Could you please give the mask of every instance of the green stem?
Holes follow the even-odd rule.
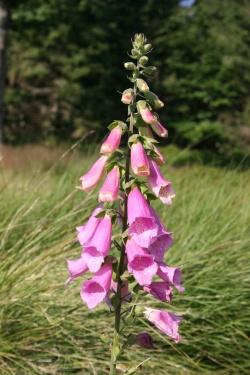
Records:
[[[117,375],[117,360],[120,353],[120,332],[121,310],[122,300],[121,296],[122,284],[122,279],[121,277],[124,271],[125,250],[126,244],[124,240],[121,246],[120,257],[116,275],[117,283],[117,304],[115,310],[115,325],[113,341],[111,352],[110,375]],[[125,184],[129,182],[130,176],[130,149],[128,148],[127,152],[125,170]],[[127,228],[127,207],[128,199],[125,191],[124,206],[124,210],[122,226],[122,232],[125,232]],[[130,117],[130,122],[129,127],[128,136],[133,134],[134,115],[133,110],[131,110]],[[137,92],[136,87],[135,83],[133,88],[134,94],[134,98],[131,107],[132,109],[136,99]]]

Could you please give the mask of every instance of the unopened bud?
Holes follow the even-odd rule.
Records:
[[[145,67],[144,72],[146,74],[150,75],[154,73],[157,69],[155,66],[148,66],[150,67]]]
[[[132,100],[133,102],[134,95],[133,91],[130,87],[130,89],[127,89],[123,91],[121,101],[125,104],[131,104]]]
[[[124,65],[125,69],[130,70],[135,70],[136,69],[136,65],[132,62],[128,62],[124,63]]]
[[[141,332],[143,333],[140,333],[136,336],[135,343],[140,346],[144,348],[151,349],[153,348],[153,341],[151,336],[146,332]]]
[[[132,57],[134,58],[138,58],[140,55],[139,51],[135,49],[132,49],[131,52]]]
[[[140,91],[144,93],[148,91],[149,91],[149,87],[146,82],[142,79],[141,80],[140,78],[136,80],[136,84],[139,90]]]
[[[140,111],[146,108],[147,104],[145,100],[139,100],[136,105],[137,107],[138,112],[140,113]]]
[[[149,60],[147,56],[142,56],[139,60],[139,64],[143,65],[143,66],[147,64],[148,60]]]
[[[157,95],[150,91],[149,91],[145,93],[146,98],[149,102],[155,109],[159,109],[163,107],[164,105],[164,103],[159,99]]]
[[[145,52],[149,52],[151,50],[152,46],[151,44],[145,44],[144,47]]]

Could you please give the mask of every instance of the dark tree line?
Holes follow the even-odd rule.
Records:
[[[136,1],[102,0],[28,0],[7,2],[10,16],[7,55],[7,72],[5,96],[4,140],[11,142],[22,142],[39,141],[46,138],[56,138],[66,140],[78,137],[89,128],[96,129],[100,135],[105,129],[105,125],[113,119],[120,117],[124,110],[118,93],[128,86],[122,65],[128,58],[124,51],[128,50],[131,36],[136,32],[144,32],[155,47],[152,62],[159,67],[159,73],[153,79],[153,84],[167,104],[164,121],[170,124],[181,139],[187,137],[188,132],[195,135],[212,130],[217,134],[239,134],[250,127],[250,95],[249,91],[250,77],[249,27],[250,3],[246,0],[227,0],[222,2],[197,0],[191,8],[181,7],[178,0],[140,0]]]

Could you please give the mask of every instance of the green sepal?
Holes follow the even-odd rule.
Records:
[[[115,120],[109,124],[108,127],[108,128],[110,131],[116,127],[119,126],[121,127],[123,134],[126,130],[127,132],[127,124],[119,120]]]
[[[163,107],[164,105],[164,103],[159,99],[157,95],[150,91],[148,91],[144,93],[146,99],[149,103],[151,105],[156,109],[159,109]]]
[[[148,76],[146,75],[151,75],[156,72],[157,68],[154,66],[147,66],[149,67],[145,67],[142,74]]]
[[[97,218],[103,218],[106,214],[107,209],[106,211],[106,209],[102,209],[99,213],[94,216]]]

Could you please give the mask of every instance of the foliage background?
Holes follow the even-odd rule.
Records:
[[[119,93],[128,86],[122,65],[129,58],[125,52],[129,50],[131,36],[136,32],[144,32],[154,47],[152,62],[159,68],[158,73],[153,79],[153,86],[167,104],[166,110],[162,110],[162,119],[170,128],[171,140],[181,146],[190,144],[222,153],[240,150],[250,143],[250,52],[249,48],[250,38],[249,30],[250,4],[248,0],[228,0],[221,2],[214,0],[196,0],[192,6],[182,6],[178,0],[128,0],[124,1],[112,0],[71,0],[32,0],[20,1],[10,0],[9,5],[10,18],[7,57],[7,83],[5,97],[6,106],[4,136],[6,142],[17,143],[58,140],[68,141],[79,137],[90,129],[96,129],[99,137],[104,133],[107,123],[125,113],[121,103]]]

